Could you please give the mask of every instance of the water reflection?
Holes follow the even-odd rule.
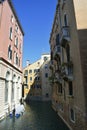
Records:
[[[16,118],[12,118],[8,117],[0,123],[0,130],[69,130],[66,126],[56,114],[51,107],[50,103],[34,102],[29,102],[29,104],[25,104],[26,111],[25,112],[23,115],[24,116],[19,117],[18,119]]]

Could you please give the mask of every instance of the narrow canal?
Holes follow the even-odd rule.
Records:
[[[43,102],[30,102],[29,104],[25,104],[25,108],[26,110],[24,114],[17,119],[18,118],[12,118],[8,117],[2,121],[0,123],[0,130],[70,130],[67,127],[57,115],[51,107],[51,105],[48,101],[47,103],[45,102],[41,103]]]

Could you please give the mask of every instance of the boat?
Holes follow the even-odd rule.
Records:
[[[11,118],[15,117],[18,118],[22,115],[23,115],[23,114],[25,110],[24,105],[23,104],[20,104],[16,105],[16,106],[10,114],[9,117],[10,115],[10,119]]]

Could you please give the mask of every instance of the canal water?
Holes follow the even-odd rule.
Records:
[[[57,115],[55,111],[51,108],[51,103],[49,102],[38,102],[32,101],[34,102],[30,102],[27,104],[25,104],[25,109],[26,109],[23,115],[21,116],[17,119],[16,117],[14,118],[7,117],[7,118],[0,122],[0,130],[70,130],[67,127]]]

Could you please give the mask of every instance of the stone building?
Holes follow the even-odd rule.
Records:
[[[13,110],[14,106],[18,104],[20,99],[21,99],[22,89],[22,53],[23,39],[24,33],[18,18],[12,3],[11,0],[0,0],[0,119],[1,119],[7,114],[11,111]]]
[[[86,16],[87,8],[87,0],[58,0],[57,6],[56,7],[56,11],[53,24],[51,33],[50,38],[51,58],[51,65],[50,67],[52,75],[51,78],[52,88],[52,105],[54,109],[63,120],[68,126],[71,130],[87,130],[87,14]]]
[[[43,100],[48,101],[46,100],[51,100],[51,87],[49,83],[49,78],[50,74],[49,70],[50,60],[50,55],[48,54],[42,54],[41,59],[40,59],[35,62],[31,64],[30,64],[23,69],[23,76],[24,92],[24,99],[29,100],[41,100],[41,101]]]

